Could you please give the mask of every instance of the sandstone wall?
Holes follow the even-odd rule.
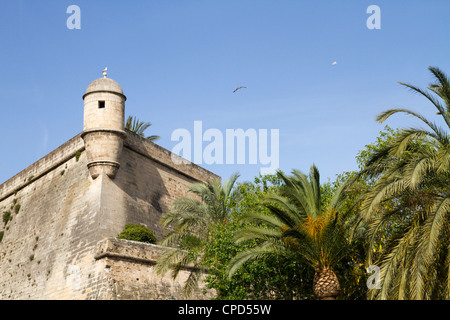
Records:
[[[78,135],[0,186],[0,215],[10,211],[12,219],[6,223],[0,220],[0,232],[4,233],[0,246],[0,299],[118,299],[122,298],[145,299],[168,298],[161,294],[161,288],[170,288],[171,295],[179,297],[180,284],[163,278],[159,279],[151,272],[152,263],[138,263],[131,259],[114,260],[109,256],[99,257],[98,247],[105,239],[114,238],[128,222],[145,224],[160,238],[163,232],[158,225],[159,216],[166,210],[173,199],[186,194],[186,187],[194,181],[204,181],[219,177],[193,164],[173,165],[170,156],[170,152],[129,132],[120,159],[121,166],[114,181],[102,174],[94,181],[89,175],[83,141]],[[143,249],[135,244],[130,244],[131,251]],[[120,251],[129,245],[120,241]]]
[[[2,220],[0,230],[4,230],[4,236],[0,245],[0,299],[58,299],[85,298],[92,284],[87,281],[92,273],[98,273],[91,262],[93,256],[89,249],[95,242],[95,225],[98,225],[99,204],[95,202],[100,192],[99,181],[91,182],[89,178],[81,139],[77,137],[51,154],[37,162],[4,184],[0,190],[6,190],[0,196],[0,209],[2,214],[7,211],[11,211],[12,219],[5,225]],[[76,150],[81,152],[79,159],[76,159]],[[21,206],[17,213],[15,209],[16,204]]]
[[[163,278],[155,274],[153,268],[160,254],[164,251],[163,247],[156,245],[136,242],[127,240],[110,239],[106,239],[98,243],[95,259],[104,271],[103,286],[100,295],[102,299],[109,300],[117,300],[115,299],[128,300],[150,299],[159,300],[181,300],[185,299],[182,293],[182,287],[190,272],[189,270],[181,270],[175,281],[168,272]],[[197,299],[208,299],[214,296],[214,292],[206,289],[201,283],[199,288],[193,293]]]

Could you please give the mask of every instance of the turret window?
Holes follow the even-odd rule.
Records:
[[[105,101],[98,101],[98,108],[101,109],[105,108]]]

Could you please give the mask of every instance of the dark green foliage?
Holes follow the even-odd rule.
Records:
[[[214,239],[215,226],[228,224],[233,209],[234,185],[239,175],[234,173],[230,178],[222,184],[220,179],[215,179],[206,183],[200,182],[192,184],[188,189],[189,193],[196,195],[197,199],[190,197],[180,197],[173,202],[169,211],[161,217],[160,222],[164,228],[170,227],[161,240],[159,244],[171,248],[165,251],[159,258],[155,268],[156,274],[163,275],[170,270],[175,280],[181,268],[189,266],[190,274],[184,283],[183,292],[186,298],[196,289],[205,271],[205,252]]]
[[[11,220],[12,220],[11,212],[9,211],[7,211],[3,213],[3,221],[5,225]]]
[[[15,213],[18,214],[20,210],[21,206],[20,204],[16,204],[14,208]]]
[[[210,239],[205,245],[204,266],[208,268],[208,275],[205,280],[207,287],[215,289],[217,293],[216,299],[224,300],[261,299],[315,299],[312,290],[315,271],[300,254],[286,249],[281,255],[261,255],[256,259],[251,259],[247,261],[230,276],[228,272],[230,263],[235,256],[247,250],[256,248],[262,240],[255,239],[237,243],[236,236],[243,228],[240,219],[243,215],[255,212],[268,212],[262,201],[265,196],[282,188],[282,180],[276,175],[257,176],[253,182],[247,182],[236,185],[232,201],[227,205],[232,213],[226,223],[218,224],[210,229]],[[335,266],[342,288],[339,299],[364,299],[367,289],[365,282],[366,276],[363,263],[365,257],[365,253],[362,241],[355,237],[351,247],[347,249],[348,254]],[[321,186],[324,194],[323,207],[327,206],[334,194],[352,173],[344,173],[338,177],[336,181]],[[353,198],[357,198],[360,190],[357,189]],[[348,200],[348,209],[352,206],[351,200]]]
[[[347,216],[352,217],[348,219],[345,228],[349,231],[347,237],[349,246],[344,257],[335,267],[335,271],[340,281],[341,291],[338,299],[347,300],[357,300],[366,299],[367,289],[366,283],[367,279],[367,275],[365,261],[367,253],[367,244],[366,233],[367,225],[360,220],[359,213],[360,206],[356,205],[362,200],[365,193],[369,189],[370,185],[367,181],[360,177],[358,177],[356,172],[344,172],[337,175],[335,181],[325,183],[321,185],[323,200],[323,205],[326,206],[330,203],[332,196],[349,178],[358,178],[346,192],[346,198],[341,207],[342,212],[347,212]],[[366,152],[366,149],[360,153]]]
[[[78,162],[81,155],[81,152],[79,151],[77,151],[75,156],[76,158],[76,162]]]
[[[1,243],[4,236],[4,231],[1,231],[0,234],[0,243]]]
[[[238,222],[233,221],[225,225],[217,225],[214,234],[205,254],[205,264],[208,268],[208,275],[205,281],[208,288],[214,288],[218,293],[216,299],[223,300],[242,300],[247,299],[268,300],[277,299],[281,300],[304,299],[312,299],[312,281],[314,274],[314,270],[308,266],[300,256],[293,255],[282,257],[267,257],[246,262],[231,278],[228,277],[227,268],[231,260],[236,254],[254,246],[254,241],[243,244],[236,244],[234,240],[234,234],[241,227]]]
[[[260,262],[264,260],[271,263],[282,263],[279,267],[280,275],[290,274],[289,268],[292,264],[297,265],[296,273],[303,268],[302,272],[298,273],[298,279],[312,281],[321,270],[331,270],[335,278],[334,271],[341,271],[353,277],[352,272],[355,265],[353,259],[346,261],[347,257],[353,257],[350,250],[353,246],[352,231],[357,225],[357,220],[354,216],[353,204],[347,202],[351,180],[344,178],[340,185],[331,185],[321,189],[320,176],[317,168],[313,165],[308,176],[294,169],[292,176],[287,176],[278,171],[277,177],[283,184],[278,184],[269,189],[259,193],[256,206],[242,207],[242,215],[238,220],[244,224],[236,232],[234,239],[239,244],[254,243],[231,259],[227,270],[230,277],[250,262]],[[313,289],[317,298],[323,297],[315,283]],[[360,293],[351,291],[345,293],[346,297],[360,296]],[[290,294],[297,299],[306,294],[297,295],[295,289]],[[329,293],[336,297],[340,290],[331,289]],[[322,189],[329,194],[325,200],[321,196]],[[316,274],[310,278],[306,278],[307,272]],[[339,274],[334,282],[338,284]],[[282,278],[278,286],[283,286]],[[292,286],[292,281],[287,283]],[[281,262],[286,261],[287,265]]]
[[[157,242],[156,236],[155,236],[153,232],[146,227],[138,224],[131,224],[131,223],[125,225],[125,229],[116,237],[119,239],[123,239],[141,242],[149,243],[153,244]]]
[[[251,182],[242,183],[236,186],[233,198],[229,205],[232,214],[226,223],[217,225],[212,228],[210,237],[205,254],[205,265],[208,269],[208,274],[206,280],[207,287],[215,289],[218,293],[216,299],[282,299],[286,300],[295,299],[307,299],[312,298],[312,281],[314,274],[314,270],[308,266],[301,256],[289,253],[283,256],[266,256],[246,262],[229,278],[228,271],[230,261],[239,253],[256,246],[258,241],[253,240],[240,243],[235,242],[236,233],[242,229],[242,225],[239,219],[243,214],[256,211],[267,210],[261,204],[264,195],[279,188],[282,181],[275,175],[258,176]]]

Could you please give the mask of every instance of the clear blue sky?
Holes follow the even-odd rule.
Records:
[[[433,117],[435,112],[425,100],[401,87],[397,82],[402,81],[425,87],[432,80],[427,66],[437,66],[450,73],[449,1],[350,0],[342,1],[233,0],[123,1],[80,0],[62,1],[2,0],[0,7],[0,149],[0,183],[5,181],[82,131],[83,119],[83,94],[90,82],[100,77],[105,65],[109,70],[108,75],[122,86],[127,97],[126,112],[153,124],[148,132],[163,137],[158,143],[170,151],[178,143],[170,140],[174,129],[185,128],[192,132],[194,121],[201,120],[204,128],[231,129],[280,129],[279,154],[280,168],[288,172],[295,168],[307,173],[312,163],[317,164],[324,182],[343,171],[357,169],[355,155],[367,144],[373,142],[383,126],[374,121],[376,114],[390,107],[407,107]],[[202,165],[226,179],[236,170],[242,174],[240,181],[251,180],[259,173],[260,165]],[[367,7],[374,4],[381,8],[381,30],[370,30],[366,27]],[[68,5],[78,5],[81,10],[81,30],[69,30],[66,25]],[[410,126],[412,118],[398,116],[388,123],[393,127]],[[233,94],[233,90],[240,85],[248,87]]]

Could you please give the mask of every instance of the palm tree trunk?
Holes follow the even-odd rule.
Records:
[[[321,300],[335,300],[339,293],[340,289],[339,282],[337,277],[333,270],[327,267],[323,267],[322,269],[316,267],[315,274],[313,284],[313,290],[316,297]]]

